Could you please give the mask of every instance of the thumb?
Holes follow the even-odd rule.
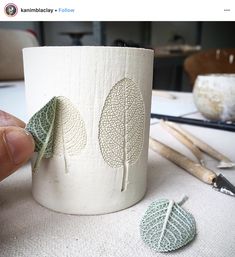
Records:
[[[0,127],[0,181],[7,177],[25,163],[31,156],[34,150],[34,142],[32,136],[27,132],[23,129],[18,127],[8,126],[10,127]]]

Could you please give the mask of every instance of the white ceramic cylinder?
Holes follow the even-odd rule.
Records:
[[[235,119],[235,74],[211,74],[207,75],[202,75],[198,76],[195,82],[193,93],[195,103],[199,111],[207,118],[211,120],[234,121]]]
[[[33,174],[32,190],[34,199],[44,206],[56,211],[72,214],[102,214],[117,211],[128,207],[141,200],[145,193],[146,185],[149,127],[153,64],[153,51],[147,49],[112,47],[83,47],[45,47],[27,48],[23,50],[27,105],[30,117],[47,103],[54,96],[62,96],[68,99],[73,108],[68,110],[67,122],[72,122],[77,117],[71,113],[76,109],[83,124],[84,131],[68,131],[74,145],[80,145],[75,136],[84,133],[82,150],[77,154],[66,155],[66,164],[64,155],[55,153],[52,158],[43,160],[38,171]]]

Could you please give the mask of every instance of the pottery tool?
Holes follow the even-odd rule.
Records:
[[[161,121],[160,124],[170,133],[178,139],[178,140],[189,148],[197,158],[202,165],[204,165],[202,155],[202,151],[218,161],[220,161],[219,165],[216,167],[221,168],[231,168],[235,166],[235,163],[234,163],[227,157],[213,148],[209,145],[204,142],[181,127],[175,123],[166,121]]]
[[[224,130],[229,131],[235,131],[235,123],[231,122],[213,121],[196,119],[179,117],[175,116],[166,115],[151,113],[151,118],[163,119],[163,120],[176,122],[177,123],[183,123],[185,124],[198,126],[211,128],[216,129]]]
[[[161,120],[160,123],[160,125],[183,144],[187,147],[189,148],[189,149],[195,156],[201,164],[203,167],[204,165],[203,154],[197,146],[187,137],[183,134],[181,133],[177,130],[170,126],[168,123]]]
[[[149,141],[149,145],[152,150],[158,153],[162,156],[171,161],[191,174],[196,177],[200,180],[208,184],[213,185],[213,188],[223,193],[227,194],[231,196],[235,196],[235,187],[221,174],[218,175],[214,172],[191,160],[187,157],[175,150],[169,147],[162,143],[157,140],[150,137]]]

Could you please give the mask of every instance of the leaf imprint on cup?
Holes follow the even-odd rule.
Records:
[[[122,191],[126,190],[128,183],[129,166],[134,164],[138,159],[142,151],[144,138],[145,116],[145,111],[143,98],[139,88],[130,78],[124,78],[115,84],[109,93],[105,101],[102,112],[99,124],[99,144],[102,155],[106,163],[113,168],[118,168],[123,167],[121,190]]]
[[[34,138],[35,142],[35,151],[38,152],[38,155],[33,168],[33,172],[37,170],[41,162],[42,158],[49,158],[55,155],[60,155],[64,157],[65,165],[65,171],[68,172],[68,164],[67,160],[68,156],[75,156],[79,154],[81,150],[86,146],[87,136],[84,122],[77,108],[72,104],[70,100],[64,97],[60,96],[58,97],[54,97],[41,109],[36,113],[32,117],[26,127],[26,130],[30,132]]]
[[[87,140],[87,135],[84,122],[77,108],[73,105],[71,101],[64,97],[57,97],[57,104],[55,121],[54,130],[54,134],[53,155],[59,155],[64,156],[66,171],[68,166],[67,163],[67,156],[75,156],[80,154],[81,150],[85,147]]]

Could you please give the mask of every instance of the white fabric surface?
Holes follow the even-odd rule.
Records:
[[[194,215],[197,225],[197,236],[193,242],[181,249],[165,255],[187,257],[231,257],[235,256],[235,221],[234,217],[235,209],[234,198],[215,191],[210,186],[203,183],[150,150],[148,166],[148,190],[143,200],[130,208],[115,213],[97,216],[75,216],[56,213],[41,206],[34,201],[31,195],[31,177],[29,165],[22,168],[14,174],[0,183],[0,257],[26,257],[30,256],[51,257],[96,257],[101,256],[108,257],[131,256],[152,257],[163,256],[164,254],[153,252],[142,242],[139,233],[139,221],[150,203],[157,199],[166,198],[178,201],[186,194],[190,199],[182,206]],[[184,127],[230,157],[233,161],[235,158],[234,145],[235,139],[235,133],[184,125]],[[171,136],[156,124],[151,127],[151,135],[166,143],[190,157],[192,157],[191,153]],[[231,182],[235,183],[235,169],[221,171]],[[217,162],[207,157],[207,165],[217,171],[215,167]],[[1,89],[0,92],[0,109],[1,107]]]

